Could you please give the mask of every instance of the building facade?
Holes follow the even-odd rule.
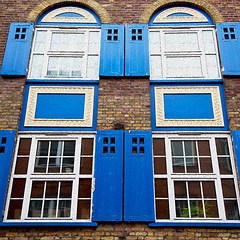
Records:
[[[183,1],[178,0],[136,1],[51,0],[39,1],[13,1],[2,2],[0,56],[1,60],[0,129],[0,209],[1,215],[0,238],[5,239],[153,239],[240,239],[240,210],[238,166],[240,167],[239,95],[240,57],[240,8],[237,1],[230,2],[193,0]]]

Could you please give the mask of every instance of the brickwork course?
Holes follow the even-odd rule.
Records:
[[[50,240],[61,239],[68,240],[72,239],[101,240],[161,240],[174,239],[225,240],[240,239],[240,229],[224,228],[189,228],[177,227],[173,228],[161,227],[151,228],[145,223],[108,223],[100,224],[96,228],[88,227],[84,228],[76,227],[32,227],[28,228],[18,227],[0,228],[0,240],[22,240],[33,239]],[[96,1],[84,0],[74,0],[70,1],[50,0],[45,1],[37,0],[0,0],[0,68],[2,63],[8,34],[9,26],[11,22],[32,22],[41,14],[43,10],[63,2],[70,3],[77,2],[94,10],[100,17],[103,23],[120,24],[129,24],[146,23],[151,16],[158,8],[181,2],[180,0],[159,1],[149,0],[100,0]],[[151,124],[150,101],[149,78],[101,78],[99,84],[98,114],[97,125],[98,130],[114,129],[115,124],[123,124],[126,130],[151,130]],[[6,78],[0,77],[0,130],[14,130],[18,129],[25,83],[25,78]],[[215,0],[209,1],[193,0],[183,1],[204,10],[210,14],[215,22],[240,22],[240,5],[238,0]],[[240,130],[240,78],[224,78],[225,94],[230,126],[230,130]]]

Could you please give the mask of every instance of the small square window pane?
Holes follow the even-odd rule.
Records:
[[[0,149],[0,154],[4,154],[5,152],[5,147],[1,146]]]
[[[93,161],[92,157],[82,157],[81,160],[80,170],[80,174],[92,174],[92,161]]]
[[[199,173],[198,163],[198,159],[193,157],[191,158],[187,157],[189,158],[184,159],[186,160],[187,173]]]
[[[234,183],[233,179],[221,179],[223,192],[223,197],[226,198],[236,198],[235,186]]]
[[[232,174],[232,169],[231,164],[230,157],[218,157],[218,161],[220,170],[220,174]]]
[[[42,173],[46,173],[47,164],[47,160],[49,159],[45,158],[41,157],[42,158],[38,157],[40,158],[37,157],[35,163],[34,173],[35,172]]]
[[[60,173],[61,162],[61,158],[59,157],[57,158],[49,158],[49,162],[48,171],[50,173]]]
[[[213,181],[204,181],[202,182],[203,190],[203,197],[206,198],[216,198],[215,185]]]
[[[50,156],[60,156],[62,155],[62,151],[63,143],[62,141],[51,141],[50,152]]]
[[[19,157],[18,156],[16,165],[15,170],[15,174],[27,174],[28,165],[28,161],[30,159],[27,157]]]
[[[90,200],[79,200],[78,202],[77,215],[77,219],[90,219],[90,207],[91,203]]]
[[[166,165],[166,158],[164,157],[154,157],[154,174],[167,174]]]
[[[63,158],[62,171],[64,173],[72,173],[74,169],[74,158]]]
[[[81,198],[91,198],[91,179],[80,179],[79,184],[79,190],[78,197]]]
[[[74,156],[75,154],[75,141],[64,141],[64,147],[63,156]]]
[[[15,200],[13,199],[10,201],[8,213],[8,217],[6,218],[11,219],[20,219],[21,217],[22,204],[23,200]]]
[[[189,181],[188,184],[189,198],[201,198],[201,195],[200,182],[196,181]]]
[[[185,198],[187,197],[186,182],[182,181],[175,181],[174,183],[175,193],[175,197],[178,198]]]
[[[229,155],[228,142],[226,138],[216,138],[217,154],[220,155]]]
[[[115,153],[115,147],[111,146],[113,147],[110,147],[110,153]]]
[[[194,141],[184,141],[184,145],[185,153],[186,156],[194,156],[198,155],[196,153],[196,142]]]
[[[60,198],[71,198],[72,196],[72,183],[71,181],[67,181],[65,182],[60,182]]]
[[[83,138],[82,141],[81,151],[81,155],[93,155],[93,140],[95,139],[91,138]]]
[[[160,53],[161,49],[160,36],[160,32],[158,31],[150,31],[149,34],[149,46],[151,55],[153,53]]]
[[[172,161],[173,167],[173,172],[176,173],[185,173],[184,162],[184,158],[179,157],[177,158],[173,158],[173,163]]]
[[[31,66],[30,73],[30,77],[33,78],[38,78],[42,77],[42,70],[44,59],[44,55],[38,54],[33,54]]]
[[[6,144],[7,140],[7,137],[2,137],[1,144]]]
[[[44,203],[44,208],[43,217],[52,218],[56,218],[56,211],[57,201],[55,200],[45,200]]]
[[[58,212],[57,217],[61,218],[62,217],[70,217],[71,209],[71,200],[61,200],[59,201]]]
[[[214,52],[216,51],[215,46],[215,44],[213,36],[213,31],[208,31],[210,30],[205,31],[205,30],[202,32],[203,36],[203,40],[205,52]]]
[[[151,75],[153,79],[158,79],[163,77],[162,68],[162,56],[152,55],[154,56],[150,56],[150,63],[151,71]]]
[[[205,140],[199,140],[201,141],[197,141],[198,145],[198,148],[199,156],[210,156],[210,150],[209,141]]]
[[[11,197],[12,198],[23,198],[24,196],[25,185],[26,179],[24,178],[15,178],[13,182]]]
[[[28,217],[36,217],[40,218],[41,216],[42,209],[42,205],[43,201],[41,200],[31,200],[30,203],[28,215]]]
[[[37,31],[35,40],[34,45],[34,52],[42,53],[44,52],[46,48],[47,32],[48,31]]]
[[[240,219],[238,205],[236,200],[226,200],[224,201],[226,216],[227,220],[238,220]]]
[[[137,154],[137,147],[132,147],[132,152],[133,154]]]
[[[167,179],[161,179],[156,178],[155,181],[155,197],[158,198],[168,198],[168,190]]]
[[[157,199],[156,202],[156,218],[159,219],[167,219],[171,218],[169,216],[169,201],[167,200],[161,200]]]
[[[210,55],[206,55],[206,62],[208,77],[211,78],[218,78],[219,76],[218,63],[217,56],[214,54]]]
[[[219,217],[218,212],[217,201],[215,200],[206,200],[204,201],[205,209],[206,217],[209,218],[217,218]]]
[[[144,147],[140,147],[139,150],[140,150],[140,154],[144,154]]]
[[[58,186],[59,182],[46,182],[46,192],[45,197],[48,198],[57,198],[58,194]]]
[[[111,137],[111,144],[115,144],[115,137]]]
[[[210,157],[209,158],[205,157],[206,158],[200,158],[200,169],[201,173],[211,173],[213,172],[212,165],[212,161]]]
[[[44,188],[45,182],[41,181],[33,181],[32,185],[31,198],[43,198]]]
[[[189,214],[188,203],[186,200],[176,200],[175,202],[176,212],[176,216],[178,217],[185,218],[189,218]]]
[[[190,203],[191,218],[203,218],[204,216],[204,212],[203,207],[202,200],[191,200]]]
[[[118,34],[118,29],[114,29],[114,34]]]
[[[136,145],[137,143],[137,138],[132,138],[132,144]]]
[[[182,141],[171,141],[172,152],[172,156],[183,156],[183,146]]]

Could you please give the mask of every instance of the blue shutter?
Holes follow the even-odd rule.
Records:
[[[154,198],[153,175],[152,145],[152,135],[151,131],[125,131],[125,159],[124,172],[125,176],[124,183],[124,221],[155,221],[154,212]]]
[[[1,75],[26,75],[26,71],[27,69],[30,50],[31,46],[33,31],[33,27],[34,27],[33,23],[11,23],[7,42],[4,58],[1,71]]]
[[[15,139],[16,131],[5,130],[1,130],[3,131],[0,131],[0,214],[1,214],[3,210],[6,193],[8,182],[10,168],[12,160],[13,151]]]
[[[238,173],[238,177],[240,177],[240,130],[233,130],[232,133],[234,146],[235,152],[236,161],[237,165]]]
[[[101,45],[100,60],[100,71],[99,75],[102,76],[123,76],[124,74],[124,26],[122,25],[102,25]]]
[[[240,53],[239,55],[240,49],[240,23],[218,23],[216,24],[217,28],[217,31],[219,47],[220,52],[221,62],[223,69],[222,68],[223,75],[240,75]]]
[[[122,209],[123,187],[123,131],[110,131],[106,130],[104,131],[98,131],[96,138],[96,144],[95,171],[94,175],[95,179],[95,188],[93,196],[93,212],[92,221],[122,221]]]
[[[125,53],[126,51],[125,66],[125,75],[128,76],[149,76],[149,50],[148,29],[148,25],[143,24],[145,25],[127,25],[126,28],[126,39],[125,37],[126,44],[126,48]]]

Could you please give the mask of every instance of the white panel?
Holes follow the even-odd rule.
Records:
[[[91,53],[99,53],[100,45],[100,32],[98,31],[92,31],[90,32],[89,33],[89,39],[88,52]]]
[[[48,31],[37,31],[35,40],[34,51],[35,52],[43,53],[44,52],[46,48],[47,32]]]
[[[98,65],[99,65],[98,60],[98,56],[96,55],[92,56],[88,56],[87,65],[87,78],[93,80],[98,79],[98,74],[99,70]]]
[[[206,55],[206,63],[208,75],[209,78],[218,78],[219,76],[218,66],[217,61],[217,56],[215,55]]]
[[[161,50],[160,35],[160,31],[150,31],[149,34],[149,39],[150,47],[149,45],[150,50],[150,54],[153,53],[159,53]]]
[[[168,57],[166,58],[167,72],[167,77],[201,77],[202,75],[202,71],[201,60],[199,56],[190,56],[192,57],[184,56],[180,56],[178,57]]]
[[[83,51],[84,49],[84,34],[82,33],[53,33],[52,36],[50,50],[55,51]]]
[[[205,30],[201,33],[203,34],[203,39],[205,52],[213,52],[217,51],[215,49],[215,44],[213,36],[213,31],[208,31],[210,30],[206,31]]]
[[[195,51],[199,50],[198,36],[197,33],[193,33],[165,33],[165,51]]]
[[[32,60],[30,73],[30,77],[33,78],[37,78],[41,77],[42,73],[42,67],[44,56],[45,55],[33,55]]]
[[[159,56],[155,55],[154,56],[150,56],[150,60],[151,72],[151,79],[159,79],[163,77],[162,74],[162,57],[158,55]]]

